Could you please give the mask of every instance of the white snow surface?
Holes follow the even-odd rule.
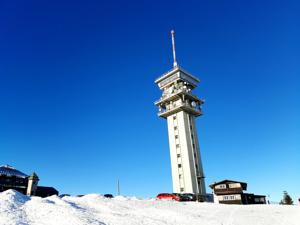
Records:
[[[95,194],[86,195],[82,197],[65,197],[61,198],[54,196],[45,198],[35,197],[27,197],[13,190],[10,190],[0,193],[0,225],[199,225],[285,225],[300,225],[300,206],[264,205],[225,205],[209,203],[167,201],[152,199],[144,199],[132,198],[121,196],[111,199],[104,198],[103,196]]]

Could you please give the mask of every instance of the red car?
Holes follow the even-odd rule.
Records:
[[[166,199],[179,201],[181,200],[180,197],[175,195],[176,194],[165,193],[161,193],[157,195],[156,198],[159,199]]]

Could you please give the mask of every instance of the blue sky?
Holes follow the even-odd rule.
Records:
[[[41,179],[40,185],[53,185],[62,193],[81,194],[94,192],[116,194],[117,178],[121,181],[121,194],[147,197],[154,196],[159,192],[172,191],[171,174],[166,121],[157,117],[157,110],[152,103],[160,97],[160,92],[153,81],[172,67],[170,30],[174,28],[176,32],[176,46],[178,62],[185,69],[199,78],[201,82],[195,93],[207,101],[203,107],[204,115],[197,120],[198,131],[207,185],[222,179],[234,179],[248,182],[248,192],[270,195],[271,200],[279,201],[284,190],[288,191],[294,199],[299,196],[300,146],[300,63],[300,5],[295,1],[216,1],[25,1],[0,1],[0,164],[10,164],[26,173],[37,172]]]

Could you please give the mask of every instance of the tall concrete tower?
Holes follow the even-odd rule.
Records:
[[[167,119],[170,150],[172,172],[173,192],[180,193],[194,193],[202,196],[206,194],[203,168],[201,160],[198,138],[196,127],[195,118],[202,115],[201,106],[204,102],[192,93],[192,90],[197,87],[199,80],[195,77],[178,66],[176,59],[174,37],[174,31],[171,31],[174,63],[172,69],[154,81],[162,91],[162,97],[154,103],[159,109],[158,115],[163,118]]]

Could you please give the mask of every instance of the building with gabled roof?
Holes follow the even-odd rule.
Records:
[[[213,189],[214,195],[214,201],[219,203],[228,204],[266,204],[266,196],[262,195],[257,195],[250,193],[245,193],[243,192],[247,190],[247,183],[238,181],[230,180],[225,179],[219,182],[216,182],[208,186]]]

